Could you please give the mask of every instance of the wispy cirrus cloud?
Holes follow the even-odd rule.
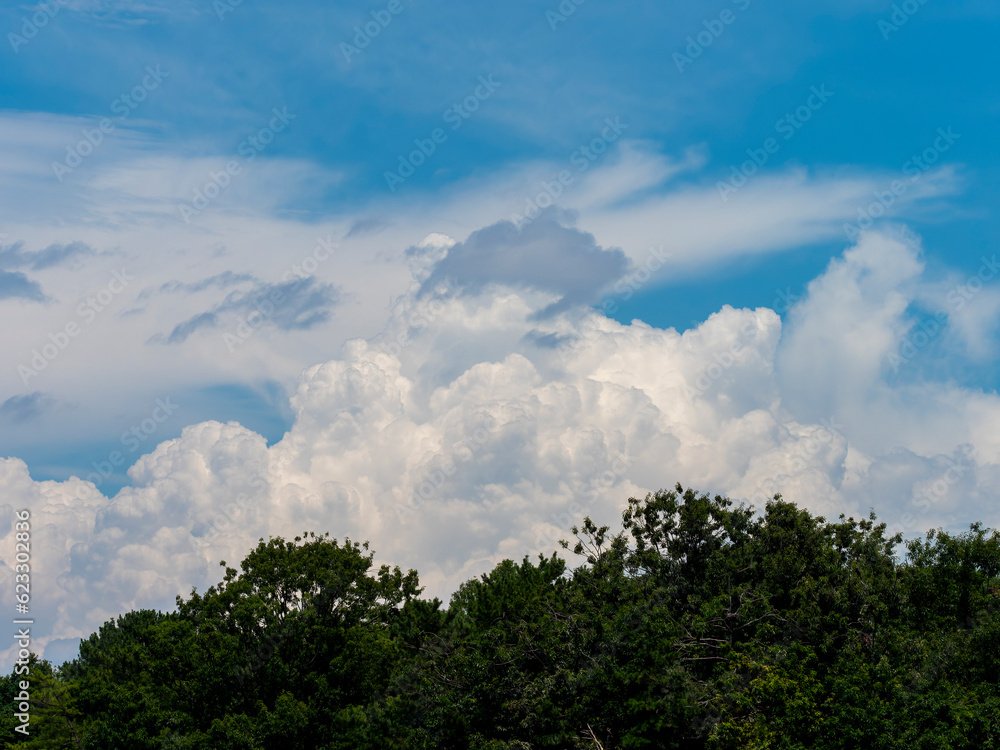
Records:
[[[157,287],[145,288],[136,299],[141,300],[148,299],[155,294],[179,293],[192,294],[211,288],[224,289],[245,282],[257,282],[257,277],[252,273],[237,273],[227,270],[196,282],[182,282],[177,280],[166,282]]]
[[[84,258],[96,256],[97,251],[85,243],[77,241],[64,244],[53,244],[38,251],[26,251],[22,242],[0,248],[0,269],[10,269],[27,268],[34,271],[38,271],[65,264]]]
[[[52,399],[47,394],[40,392],[34,392],[29,394],[11,397],[0,403],[0,422],[6,422],[10,424],[19,425],[38,418],[52,403]]]
[[[181,344],[197,331],[217,328],[228,319],[246,318],[256,311],[258,316],[280,330],[307,330],[327,321],[331,318],[334,309],[341,299],[341,292],[335,284],[321,282],[312,277],[277,283],[259,282],[247,291],[234,291],[209,311],[201,312],[174,326],[169,334],[156,334],[147,343],[166,344]],[[209,286],[202,283],[181,286],[190,287],[187,291],[198,291]]]

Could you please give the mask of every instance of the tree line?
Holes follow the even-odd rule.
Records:
[[[585,520],[574,532],[573,568],[559,554],[499,563],[492,571],[461,585],[448,603],[422,597],[417,572],[375,565],[367,545],[313,533],[261,542],[218,585],[178,600],[174,612],[142,610],[120,615],[81,643],[78,658],[59,666],[31,657],[32,720],[30,737],[14,734],[12,710],[2,716],[9,748],[284,750],[383,750],[686,749],[919,750],[935,748],[1000,749],[1000,534],[973,523],[965,534],[934,531],[905,545],[875,518],[826,520],[776,496],[760,510],[678,487],[629,501],[617,532]],[[0,677],[0,698],[11,706],[19,678]]]

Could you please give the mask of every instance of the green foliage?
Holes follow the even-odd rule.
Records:
[[[777,497],[759,511],[679,487],[629,501],[618,533],[584,519],[573,550],[582,563],[573,570],[558,555],[504,562],[460,587],[448,604],[421,599],[417,573],[374,566],[366,545],[316,535],[263,541],[215,587],[177,600],[176,612],[129,611],[82,642],[79,657],[57,669],[32,657],[32,735],[15,734],[11,711],[2,720],[9,747],[128,748],[469,750],[735,748],[918,750],[967,747],[1000,749],[1000,535],[975,525],[962,535],[935,531],[906,545],[902,561],[895,556],[901,537],[887,537],[877,518],[825,520]],[[18,679],[0,677],[0,699],[12,703]]]
[[[30,695],[29,732],[27,736],[15,732],[14,727],[18,724],[11,711],[5,711],[5,728],[10,732],[4,736],[16,738],[16,742],[5,744],[5,747],[45,750],[52,748],[82,748],[80,729],[83,718],[76,705],[76,685],[72,680],[60,679],[59,670],[54,670],[48,661],[38,659],[31,654],[28,665],[28,675],[11,674],[0,688],[8,705],[21,689],[21,681],[27,681]]]

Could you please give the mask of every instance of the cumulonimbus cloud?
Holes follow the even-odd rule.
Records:
[[[133,484],[107,500],[87,481],[35,482],[19,458],[0,460],[1,519],[22,507],[32,509],[39,646],[61,659],[71,656],[73,642],[125,608],[171,606],[174,596],[217,581],[220,560],[240,560],[259,538],[313,530],[370,541],[381,560],[419,569],[430,594],[445,596],[461,582],[506,558],[551,551],[585,515],[615,526],[626,499],[677,482],[761,504],[776,491],[822,515],[865,514],[873,507],[892,529],[910,533],[977,520],[996,526],[1000,448],[994,427],[1000,414],[997,395],[926,380],[894,385],[886,376],[891,357],[911,330],[907,303],[923,294],[919,243],[907,235],[870,235],[833,262],[792,311],[787,326],[773,310],[723,308],[684,334],[640,322],[623,325],[581,305],[538,317],[567,294],[566,287],[511,278],[489,284],[428,283],[439,269],[465,270],[466,243],[447,261],[456,243],[438,234],[411,254],[415,272],[410,292],[398,300],[386,329],[374,339],[348,341],[337,358],[306,369],[291,400],[295,423],[275,445],[237,423],[203,422],[162,443],[128,470]],[[9,525],[3,543],[12,549]]]

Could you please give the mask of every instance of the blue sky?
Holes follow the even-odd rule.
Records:
[[[401,543],[370,510],[432,473],[446,435],[513,388],[504,408],[537,415],[534,429],[469,459],[467,520],[496,503],[554,503],[556,480],[523,467],[527,456],[571,456],[601,474],[589,440],[610,446],[645,435],[653,452],[608,486],[607,514],[629,493],[684,482],[749,498],[770,471],[781,489],[826,506],[898,516],[952,463],[977,467],[947,488],[972,500],[901,525],[910,533],[992,514],[999,447],[987,415],[996,413],[1000,294],[993,263],[1000,240],[1000,101],[996,76],[1000,8],[984,0],[654,3],[610,4],[592,0],[541,3],[337,2],[62,0],[0,7],[0,314],[0,454],[12,498],[71,497],[72,523],[52,512],[68,552],[50,565],[107,594],[81,570],[99,548],[110,566],[135,567],[112,531],[128,528],[159,563],[146,587],[117,582],[108,604],[87,609],[93,622],[118,605],[170,600],[169,590],[211,581],[202,566],[217,550],[181,550],[166,530],[197,539],[235,490],[232,478],[267,464],[271,523],[249,516],[225,534],[235,556],[246,540],[307,521],[371,536],[400,559],[432,568],[440,590],[531,536],[523,517],[451,558],[438,559],[436,529],[463,529],[457,516]],[[797,441],[830,417],[844,421],[843,453],[783,472]],[[611,382],[660,406],[656,439],[615,422],[635,406],[587,389]],[[381,456],[354,459],[354,450],[401,423],[411,424]],[[215,488],[181,519],[174,489]],[[54,654],[80,634],[53,626]]]
[[[480,74],[493,74],[502,86],[393,198],[404,202],[525,160],[561,160],[590,139],[607,116],[619,116],[628,126],[628,134],[667,154],[705,143],[708,163],[690,180],[713,183],[774,132],[774,122],[803,103],[812,85],[826,85],[834,96],[765,166],[769,172],[798,166],[813,171],[878,170],[892,176],[909,157],[931,145],[938,127],[952,127],[962,138],[945,160],[961,169],[963,221],[943,223],[939,212],[919,217],[921,230],[958,263],[973,260],[997,235],[996,218],[990,216],[997,186],[996,91],[990,48],[1000,13],[987,2],[924,3],[897,31],[883,32],[877,24],[892,19],[893,4],[863,1],[777,7],[744,1],[693,6],[640,3],[627,10],[586,1],[552,30],[543,5],[517,2],[494,7],[401,1],[402,11],[348,63],[341,48],[381,5],[241,3],[220,17],[208,4],[69,3],[26,43],[11,42],[1,74],[5,110],[100,118],[109,114],[111,103],[142,79],[146,65],[160,65],[169,77],[130,113],[155,127],[148,148],[202,155],[225,154],[265,122],[272,107],[285,105],[296,117],[293,127],[268,149],[267,156],[305,159],[343,176],[285,210],[316,217],[340,214],[386,193],[384,174],[413,143],[441,124],[443,111],[472,92]],[[736,17],[681,73],[673,59],[726,9]],[[3,26],[16,36],[32,8],[16,5],[3,9]]]
[[[651,140],[667,152],[701,141],[711,146],[708,180],[769,135],[777,118],[802,103],[811,85],[826,84],[835,94],[828,107],[770,162],[774,168],[796,163],[812,169],[852,166],[896,170],[912,153],[924,149],[938,127],[951,124],[964,138],[955,160],[973,165],[985,185],[997,154],[991,126],[996,113],[989,41],[995,33],[999,13],[986,2],[927,3],[886,40],[876,24],[892,17],[892,5],[879,2],[824,3],[776,8],[741,2],[687,5],[639,3],[627,10],[587,1],[553,31],[540,4],[515,2],[495,7],[408,2],[385,29],[347,63],[339,45],[353,42],[354,30],[385,4],[241,3],[219,19],[209,4],[133,5],[126,3],[71,3],[14,54],[9,49],[2,75],[5,109],[102,117],[115,97],[133,87],[147,65],[161,65],[170,78],[133,113],[162,126],[163,147],[210,154],[229,150],[278,103],[298,115],[294,128],[268,154],[306,158],[350,175],[340,188],[312,207],[322,215],[384,189],[382,173],[411,142],[440,123],[442,111],[471,92],[479,74],[493,73],[503,85],[437,156],[433,170],[420,170],[410,189],[435,188],[524,159],[558,159],[586,140],[606,115],[618,115],[628,123],[631,137]],[[672,57],[725,9],[736,19],[680,73]],[[6,7],[3,25],[16,35],[29,7]]]

